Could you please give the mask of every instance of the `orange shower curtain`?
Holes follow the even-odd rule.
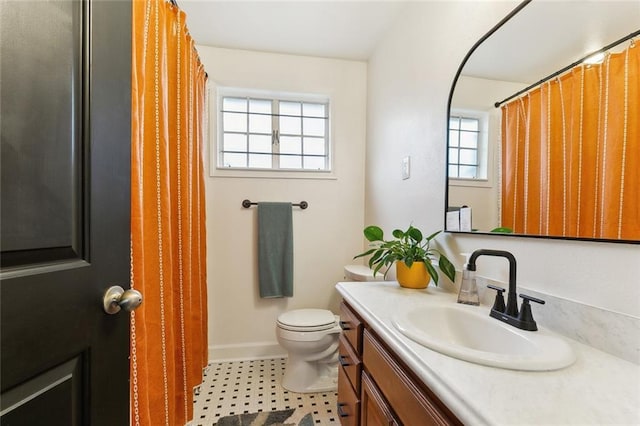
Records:
[[[193,389],[202,382],[202,371],[207,362],[207,321],[205,223],[202,146],[204,139],[204,119],[206,75],[195,50],[194,42],[188,34],[183,11],[163,0],[133,0],[132,73],[132,151],[131,286],[143,292],[144,302],[131,316],[131,425],[182,425],[192,418]]]
[[[546,83],[502,107],[502,173],[501,226],[512,228],[517,233],[586,238],[640,240],[640,119],[640,48],[635,42],[622,52],[608,55],[601,65],[580,65],[558,78]]]

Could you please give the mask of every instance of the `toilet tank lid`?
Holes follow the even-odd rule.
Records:
[[[364,265],[352,264],[354,265],[346,265],[344,268],[346,278],[355,281],[380,281],[384,280],[383,276],[384,274],[380,271],[374,278],[373,270],[368,267]]]
[[[278,316],[278,322],[285,325],[300,327],[308,327],[328,325],[333,323],[337,320],[331,311],[322,309],[299,309],[286,312]]]

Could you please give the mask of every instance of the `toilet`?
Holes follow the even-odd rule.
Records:
[[[278,317],[276,331],[277,339],[280,345],[288,352],[288,356],[285,373],[282,382],[282,386],[289,391],[300,393],[319,392],[335,390],[337,385],[338,338],[341,331],[338,317],[328,310],[320,309],[299,309],[285,312]]]
[[[278,343],[287,351],[288,357],[284,376],[282,380],[282,386],[287,390],[298,393],[305,393],[333,391],[337,389],[338,369],[338,340],[341,330],[339,323],[340,318],[329,310],[321,309],[298,309],[285,312],[278,316],[276,327],[276,335]],[[370,269],[361,265],[346,265],[345,270],[345,279],[351,281],[375,281],[382,280],[382,273],[374,277]]]

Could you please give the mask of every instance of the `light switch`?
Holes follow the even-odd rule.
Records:
[[[402,179],[405,180],[410,178],[410,158],[411,157],[407,156],[402,159]]]

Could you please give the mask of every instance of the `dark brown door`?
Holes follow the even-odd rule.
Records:
[[[0,316],[1,382],[0,419],[1,425],[127,425],[129,421],[129,318],[126,312],[107,316],[102,307],[103,292],[112,284],[128,288],[129,272],[131,6],[130,1],[24,0],[0,2],[1,228]]]

